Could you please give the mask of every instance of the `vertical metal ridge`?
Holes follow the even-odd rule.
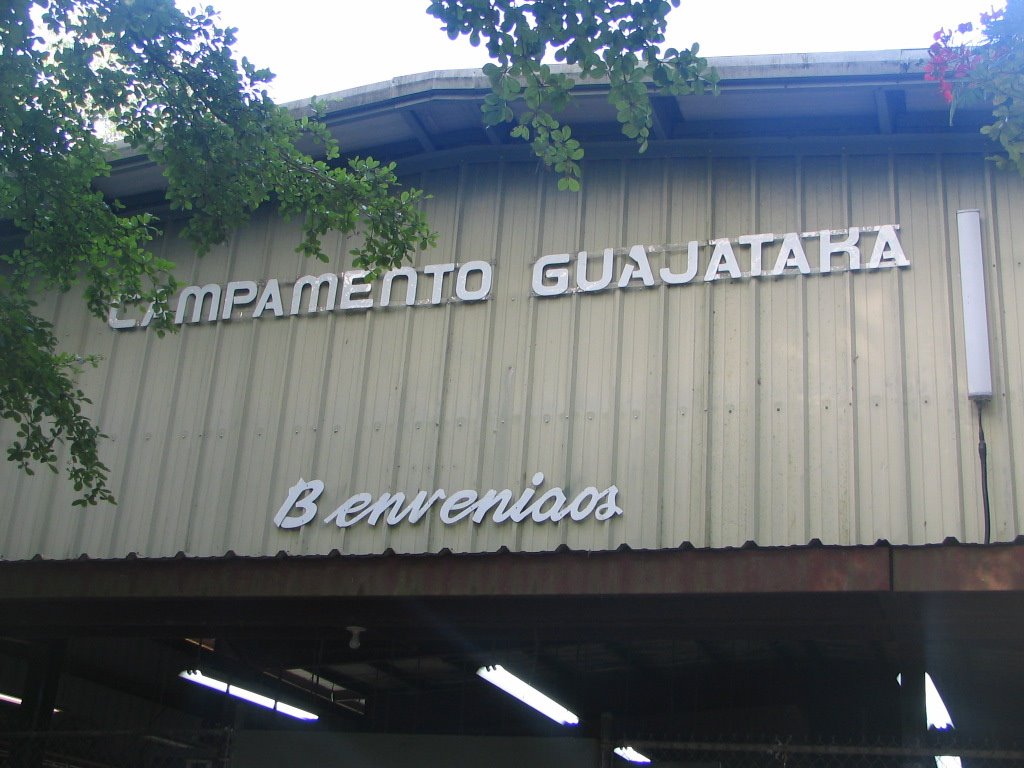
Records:
[[[452,327],[452,304],[448,301],[443,308],[444,314],[442,336],[444,340],[443,350],[438,364],[440,368],[440,386],[435,414],[438,426],[434,436],[433,488],[439,488],[441,475],[441,448],[446,430],[446,399],[444,393],[451,379]],[[461,244],[461,232],[467,169],[465,161],[459,164],[455,198],[454,223],[454,232],[451,244],[452,251],[451,260],[457,264]],[[426,550],[432,552],[439,550],[436,540],[438,525],[432,515],[425,518],[425,528]]]
[[[408,416],[409,389],[411,378],[408,373],[412,366],[413,346],[413,337],[412,328],[413,318],[411,312],[406,312],[403,321],[403,334],[404,340],[402,358],[401,382],[399,386],[400,393],[396,429],[397,435],[402,436],[405,430]],[[389,487],[398,490],[399,469],[402,450],[402,444],[400,440],[396,440],[392,454],[392,464]],[[383,544],[384,548],[393,548],[393,531],[391,527],[384,527]]]
[[[573,462],[577,414],[577,384],[580,378],[579,364],[581,300],[578,294],[573,294],[570,298],[571,304],[569,336],[574,340],[571,349],[571,355],[569,365],[569,388],[566,417],[570,422],[566,431],[566,439],[563,468],[563,475],[565,484],[572,488],[572,466]],[[569,532],[567,526],[561,526],[558,537],[561,544],[568,544]]]
[[[131,422],[132,428],[131,436],[127,445],[125,459],[117,487],[116,497],[118,501],[117,515],[132,514],[131,510],[124,509],[121,504],[130,486],[129,479],[133,477],[133,472],[138,453],[137,446],[139,435],[144,426],[140,418],[142,405],[144,398],[144,383],[147,379],[155,341],[153,335],[147,333],[143,342],[142,364],[139,368],[138,385],[132,410]],[[80,516],[76,521],[75,540],[78,553],[87,553],[84,542],[84,519]],[[104,374],[104,400],[111,389],[109,382],[112,371],[116,368],[113,353]],[[160,258],[168,259],[169,239],[165,236],[155,243]],[[117,334],[113,336],[113,350],[125,343]]]
[[[955,454],[957,495],[958,501],[956,512],[959,521],[957,538],[960,542],[969,540],[966,517],[965,470],[963,434],[963,422],[964,416],[961,399],[964,394],[961,390],[958,377],[957,314],[956,293],[954,283],[952,236],[952,231],[955,220],[955,209],[951,219],[950,192],[946,171],[949,158],[940,155],[936,167],[936,181],[940,194],[943,220],[946,224],[944,241],[942,245],[943,264],[948,266],[945,270],[946,299],[949,307],[947,331],[948,335],[948,373],[953,395],[953,423]],[[968,403],[967,424],[974,424]]]
[[[666,533],[671,521],[670,515],[675,517],[681,514],[692,515],[692,510],[669,509],[666,499],[667,495],[666,484],[668,453],[666,449],[670,416],[667,404],[669,397],[669,286],[663,285],[657,288],[662,326],[662,372],[658,386],[662,392],[662,417],[657,426],[657,546],[661,548],[674,547],[683,542],[671,543]],[[672,243],[672,186],[669,182],[669,164],[665,163],[662,168],[662,238],[667,243]]]
[[[311,477],[322,477],[326,474],[318,470],[326,428],[326,417],[331,389],[331,371],[335,363],[333,357],[338,324],[345,322],[346,318],[334,314],[336,307],[329,307],[331,313],[321,333],[325,336],[322,359],[320,363],[320,376],[312,427],[316,434],[312,441],[311,459],[309,473]],[[335,252],[331,260],[336,273],[344,272],[347,265],[347,236],[338,232]],[[301,547],[305,552],[311,549],[308,539],[316,536],[312,531],[304,528],[299,531]],[[248,404],[248,394],[242,404],[243,412]],[[225,540],[220,543],[223,548],[229,547],[229,542]],[[250,345],[250,356],[254,353]],[[265,543],[262,550],[268,549]],[[270,511],[274,511],[272,502]]]
[[[810,415],[812,395],[810,389],[809,373],[812,363],[808,330],[810,326],[810,319],[808,313],[808,285],[806,280],[800,281],[801,335],[801,381],[802,389],[801,428],[804,468],[809,467],[811,454]],[[807,231],[806,192],[805,170],[802,155],[797,155],[794,176],[797,197],[796,206],[800,231]],[[802,488],[803,508],[803,540],[810,541],[814,530],[811,508],[810,473],[805,470],[799,482]],[[838,473],[835,481],[839,483]],[[813,362],[820,365],[820,361]]]
[[[166,404],[168,416],[167,427],[165,431],[161,455],[166,459],[175,431],[173,427],[173,415],[177,410],[177,405],[181,390],[182,366],[176,364],[173,384],[171,388],[171,395]],[[123,516],[119,515],[115,517],[110,537],[111,548],[105,553],[112,556],[128,553],[128,543],[125,539],[126,533],[122,524]],[[154,499],[161,499],[165,497],[163,490],[168,469],[165,459],[160,464],[154,489]],[[185,336],[188,330],[181,328],[174,337],[177,343],[176,358],[180,361],[187,347]],[[190,282],[194,282],[198,267],[197,260],[193,260],[190,269]]]
[[[612,356],[615,362],[615,377],[613,389],[612,412],[612,433],[611,466],[617,475],[620,464],[620,441],[622,410],[622,386],[623,372],[622,367],[623,345],[624,291],[618,289],[614,296],[615,325],[618,330],[613,339],[614,349]],[[625,241],[628,211],[626,199],[626,177],[624,161],[619,161],[619,192],[620,196],[619,223],[620,242]],[[610,525],[606,532],[605,545],[609,548],[614,547],[615,533]]]
[[[282,370],[281,403],[287,402],[293,383],[293,377],[290,373],[295,369],[293,363],[297,349],[296,338],[300,324],[306,319],[301,315],[288,317],[287,335],[288,339],[286,360]],[[270,488],[277,488],[283,485],[279,482],[281,475],[281,462],[275,460],[270,470]],[[277,425],[275,433],[276,439],[281,440],[285,431],[287,412],[285,408],[281,408],[277,418]],[[270,534],[272,529],[268,526],[262,529],[260,540],[260,551],[266,551]],[[268,439],[270,431],[268,426]]]
[[[573,339],[569,372],[569,391],[567,405],[567,411],[570,422],[566,433],[565,470],[565,480],[567,484],[572,482],[574,437],[577,426],[576,420],[578,391],[577,385],[580,378],[579,361],[579,352],[581,344],[581,302],[578,294],[573,294],[569,299],[572,303],[570,312],[571,324],[569,335]],[[580,250],[589,247],[586,243],[586,216],[589,185],[583,184],[580,190],[575,193],[576,198],[575,245]],[[570,531],[564,527],[558,536],[560,543],[569,545]],[[539,248],[536,255],[540,255]]]
[[[751,401],[753,432],[752,449],[751,515],[752,519],[741,535],[744,541],[732,543],[740,544],[749,539],[760,543],[761,521],[762,516],[773,517],[771,506],[772,495],[769,491],[769,510],[764,509],[761,476],[763,446],[765,442],[761,420],[762,414],[761,402],[764,390],[762,385],[763,368],[761,334],[766,332],[761,323],[761,294],[759,281],[750,279],[749,290],[752,295],[752,316],[755,320],[756,328],[753,349],[753,374],[756,380]],[[760,158],[754,154],[749,161],[748,190],[751,228],[753,232],[760,232],[761,198],[759,166]],[[770,541],[773,527],[769,518],[768,527]],[[774,452],[769,445],[767,452],[770,461]],[[741,450],[737,462],[742,465],[744,457]],[[768,473],[773,470],[769,462]],[[737,448],[743,445],[741,440]]]
[[[908,365],[904,287],[901,273],[895,275],[898,303],[897,314],[900,319],[898,326],[899,356],[901,362],[900,373],[901,409],[902,413],[901,436],[903,448],[904,492],[904,510],[906,530],[906,544],[923,543],[914,541],[913,498],[909,475],[911,466],[909,424],[908,393]],[[897,221],[901,220],[901,211],[897,186],[894,155],[892,151],[887,154],[888,164],[888,175],[890,191],[890,206]],[[890,518],[896,514],[897,510],[891,509]]]
[[[578,467],[584,466],[594,436],[593,429],[600,430],[601,418],[599,411],[595,424],[588,426],[589,419],[585,409],[590,405],[591,385],[597,378],[589,366],[593,361],[593,328],[586,322],[594,319],[587,309],[592,309],[578,293],[564,299],[571,302],[569,310],[571,346],[566,411],[570,423],[566,432],[566,479],[571,485]],[[585,173],[582,189],[573,195],[575,206],[572,236],[574,245],[569,251],[570,255],[595,248],[591,232],[599,228],[603,219],[590,216],[590,206],[600,204],[601,196],[595,193],[594,177],[601,179],[600,173],[607,164],[593,163]],[[594,547],[594,533],[585,528],[574,530],[566,530],[557,538],[572,548],[586,549]],[[578,446],[578,452],[573,452],[570,446]],[[621,173],[615,183],[621,185]],[[575,433],[579,431],[581,435],[578,441]]]
[[[713,404],[709,394],[714,390],[715,342],[715,295],[709,284],[705,283],[701,286],[708,298],[706,306],[707,340],[706,366],[707,388],[705,394],[705,428],[706,442],[704,468],[704,487],[705,491],[704,526],[702,545],[706,547],[713,547],[715,543],[713,520],[713,490],[712,486],[714,441],[713,418]],[[710,237],[715,231],[715,212],[714,195],[716,170],[713,157],[709,154],[707,158],[706,173],[706,231]]]
[[[17,559],[21,554],[14,546],[15,540],[16,526],[23,517],[14,511],[24,508],[20,501],[23,487],[28,477],[24,471],[7,462],[6,470],[7,478],[3,488],[1,500],[9,499],[11,503],[6,508],[7,512],[5,521],[0,518],[0,531],[3,535],[0,539],[0,558],[6,560]],[[3,420],[0,424],[0,437],[3,441],[3,447],[7,447],[16,434],[13,421]],[[6,509],[0,505],[0,510]]]
[[[137,456],[136,448],[142,423],[141,425],[140,414],[143,398],[142,388],[150,367],[150,362],[152,354],[153,340],[152,336],[147,336],[145,341],[141,365],[139,369],[139,386],[136,391],[136,395],[132,410],[132,416],[131,420],[132,428],[131,436],[126,448],[126,455],[118,493],[118,514],[131,514],[132,511],[121,508],[120,501],[126,489],[128,479],[132,477],[133,471]],[[75,535],[80,538],[83,532],[80,525]],[[115,337],[115,350],[120,339]],[[114,368],[112,355],[110,368]]]
[[[399,436],[403,435],[408,418],[409,406],[409,390],[412,378],[408,375],[408,371],[413,367],[413,352],[414,348],[412,326],[414,318],[412,312],[406,311],[403,317],[403,334],[404,340],[402,356],[402,365],[400,391],[396,431]],[[391,486],[397,491],[396,481],[398,476],[402,450],[401,440],[396,440],[392,457]],[[397,548],[394,541],[397,532],[393,531],[390,527],[385,527],[383,537],[383,548]],[[367,358],[369,354],[369,345],[367,345]],[[369,313],[367,313],[367,322],[369,322]],[[368,365],[364,364],[364,368],[369,369]]]
[[[525,484],[529,469],[527,465],[533,420],[533,406],[535,390],[533,373],[536,367],[537,345],[537,297],[531,295],[528,300],[530,304],[528,336],[529,342],[529,352],[526,357],[527,369],[524,379],[526,388],[526,394],[524,406],[524,422],[518,478],[521,483]],[[544,236],[546,187],[543,175],[538,172],[537,179],[536,206],[536,227],[533,254],[540,254]],[[515,550],[519,552],[522,548],[523,531],[520,527],[514,532]]]
[[[486,334],[484,358],[481,362],[484,367],[482,400],[480,409],[479,426],[477,437],[481,457],[477,464],[475,475],[477,488],[483,490],[484,486],[485,463],[482,457],[487,438],[489,415],[491,408],[492,393],[495,383],[492,376],[493,368],[488,364],[494,357],[496,318],[497,312],[495,298],[495,293],[498,289],[492,286],[492,292],[486,303]],[[506,185],[506,162],[502,159],[498,162],[497,185],[492,214],[494,224],[488,250],[495,273],[500,277],[501,272],[498,268],[500,259],[499,254],[502,250],[500,236],[504,229],[504,222],[507,192]],[[480,534],[478,526],[474,525],[470,531],[470,550],[477,551]]]
[[[252,322],[248,336],[249,343],[244,381],[250,386],[245,386],[242,405],[238,417],[236,449],[231,461],[232,477],[227,496],[227,509],[234,510],[237,506],[239,479],[243,454],[241,447],[245,435],[250,424],[252,396],[252,387],[258,355],[257,351],[260,335],[260,325]],[[270,216],[265,216],[261,222],[263,230],[262,244],[263,250],[263,274],[270,274],[272,261],[271,232],[273,221]],[[234,527],[232,523],[234,515],[224,515],[215,529],[215,541],[218,548],[226,551]]]
[[[54,507],[54,502],[58,489],[67,492],[67,488],[63,484],[51,483],[39,489],[40,493],[45,500],[43,509],[30,516],[32,520],[30,540],[30,549],[34,552],[48,554],[46,535],[48,531],[52,529],[54,518],[59,512]],[[59,327],[62,316],[67,313],[68,293],[61,293],[56,296],[54,315],[54,328]],[[56,452],[58,466],[66,460],[67,448],[62,445]],[[80,342],[84,337],[87,327],[86,323],[81,323],[77,328]]]
[[[187,551],[201,551],[201,546],[192,540],[196,515],[201,515],[206,511],[199,509],[200,492],[203,487],[207,467],[204,459],[207,453],[212,425],[213,392],[222,360],[221,350],[226,329],[222,323],[217,323],[214,330],[212,359],[206,372],[207,378],[205,403],[202,413],[200,440],[195,450],[196,458],[192,475],[191,492],[184,539]],[[238,243],[240,235],[236,230],[230,237],[227,247],[225,282],[230,279],[236,262]],[[153,550],[153,528],[148,531],[147,549]]]
[[[857,345],[857,308],[855,286],[852,271],[848,271],[843,277],[847,288],[848,313],[849,321],[848,330],[851,360],[848,393],[850,407],[852,444],[850,448],[850,458],[852,473],[850,511],[853,517],[850,528],[851,541],[860,542],[866,540],[863,530],[864,511],[862,507],[862,473],[860,461],[860,416],[858,383],[860,374],[858,368],[859,353]],[[851,184],[849,169],[849,155],[843,152],[841,156],[841,167],[843,202],[843,208],[848,224],[852,225],[853,215]]]
[[[415,425],[415,413],[410,420],[412,398],[410,393],[413,386],[413,378],[409,372],[415,368],[414,319],[413,311],[404,311],[402,319],[402,339],[400,380],[395,431],[397,436],[391,455],[390,484],[387,488],[392,492],[403,492],[396,484],[400,473],[403,451],[402,438],[410,421]],[[363,350],[361,395],[366,392],[369,380],[373,347],[370,326],[374,324],[369,310],[365,315],[364,328],[365,345]],[[357,421],[357,429],[360,434],[351,464],[352,470],[347,485],[346,493],[356,490],[356,478],[360,475],[356,464],[361,453],[364,417],[368,410],[364,401],[359,401],[360,417]],[[400,531],[386,525],[379,536],[382,549],[402,550]],[[421,250],[409,258],[413,263],[424,255]],[[419,187],[424,186],[422,176],[411,185]],[[385,308],[385,312],[400,311]]]

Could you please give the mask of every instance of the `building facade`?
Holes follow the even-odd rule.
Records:
[[[565,193],[524,147],[479,123],[486,79],[473,73],[427,73],[328,97],[326,121],[347,152],[398,161],[405,183],[424,189],[438,245],[372,283],[349,264],[357,238],[328,236],[326,266],[296,255],[297,228],[268,209],[202,259],[176,238],[173,218],[155,250],[176,262],[183,289],[172,304],[180,333],[158,340],[144,311],[112,309],[106,324],[90,319],[76,295],[45,297],[66,350],[105,358],[80,378],[97,422],[110,437],[103,450],[118,505],[78,511],[67,482],[0,466],[0,592],[9,644],[3,680],[15,688],[41,674],[68,715],[89,686],[133,730],[133,697],[174,714],[174,727],[238,726],[236,763],[258,765],[284,743],[292,756],[312,755],[359,730],[381,766],[400,732],[439,765],[462,749],[542,763],[597,764],[622,739],[642,740],[664,761],[712,733],[908,738],[924,704],[895,683],[896,672],[937,678],[958,727],[998,738],[1024,667],[1010,658],[1021,625],[1024,457],[1016,427],[1024,422],[1023,182],[989,163],[978,114],[963,113],[951,127],[942,96],[922,78],[923,52],[721,59],[721,95],[655,99],[655,139],[644,156],[620,136],[600,86],[580,87],[569,119],[587,149],[582,193]],[[583,707],[580,736],[565,741],[476,691],[475,667],[501,658]],[[194,654],[194,665],[297,696],[322,718],[301,734],[233,709],[171,674]],[[159,169],[131,157],[120,162],[104,191],[138,205],[159,185]],[[973,247],[985,305],[980,336],[971,327],[965,260]],[[978,399],[967,373],[981,338],[988,346],[991,393]],[[121,685],[98,681],[117,658],[131,664]]]

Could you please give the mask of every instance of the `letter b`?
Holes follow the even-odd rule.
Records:
[[[315,517],[318,510],[316,501],[324,490],[324,483],[319,480],[307,482],[300,478],[299,482],[290,488],[288,496],[276,514],[273,521],[276,526],[283,529],[298,528],[312,521]],[[288,513],[294,508],[302,510],[302,514],[290,518]]]

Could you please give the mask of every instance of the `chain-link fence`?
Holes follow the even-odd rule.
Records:
[[[137,732],[131,731],[16,732],[0,733],[0,768],[225,768],[230,764],[231,730],[219,729],[198,731]]]
[[[674,766],[681,768],[999,768],[1024,767],[1024,746],[988,743],[967,743],[950,738],[937,738],[915,746],[879,743],[798,743],[789,739],[770,739],[758,742],[656,741],[634,741],[631,746],[663,768]]]

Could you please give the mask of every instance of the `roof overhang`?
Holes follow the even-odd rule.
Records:
[[[721,76],[719,95],[654,96],[654,130],[648,156],[692,153],[762,151],[766,144],[801,152],[873,152],[928,147],[984,151],[985,141],[978,133],[984,113],[961,111],[951,126],[948,107],[934,83],[924,80],[925,49],[858,52],[725,57],[709,60]],[[480,109],[490,85],[479,69],[425,72],[316,97],[316,108],[347,155],[401,161],[400,170],[410,171],[461,160],[532,160],[528,144],[509,136],[509,126],[484,127]],[[623,136],[608,99],[606,82],[577,82],[572,102],[561,116],[587,148],[590,157],[637,156],[635,144]],[[165,187],[159,170],[152,162],[125,149],[101,187],[107,195],[143,200]],[[313,98],[285,105],[298,116],[313,113]]]

